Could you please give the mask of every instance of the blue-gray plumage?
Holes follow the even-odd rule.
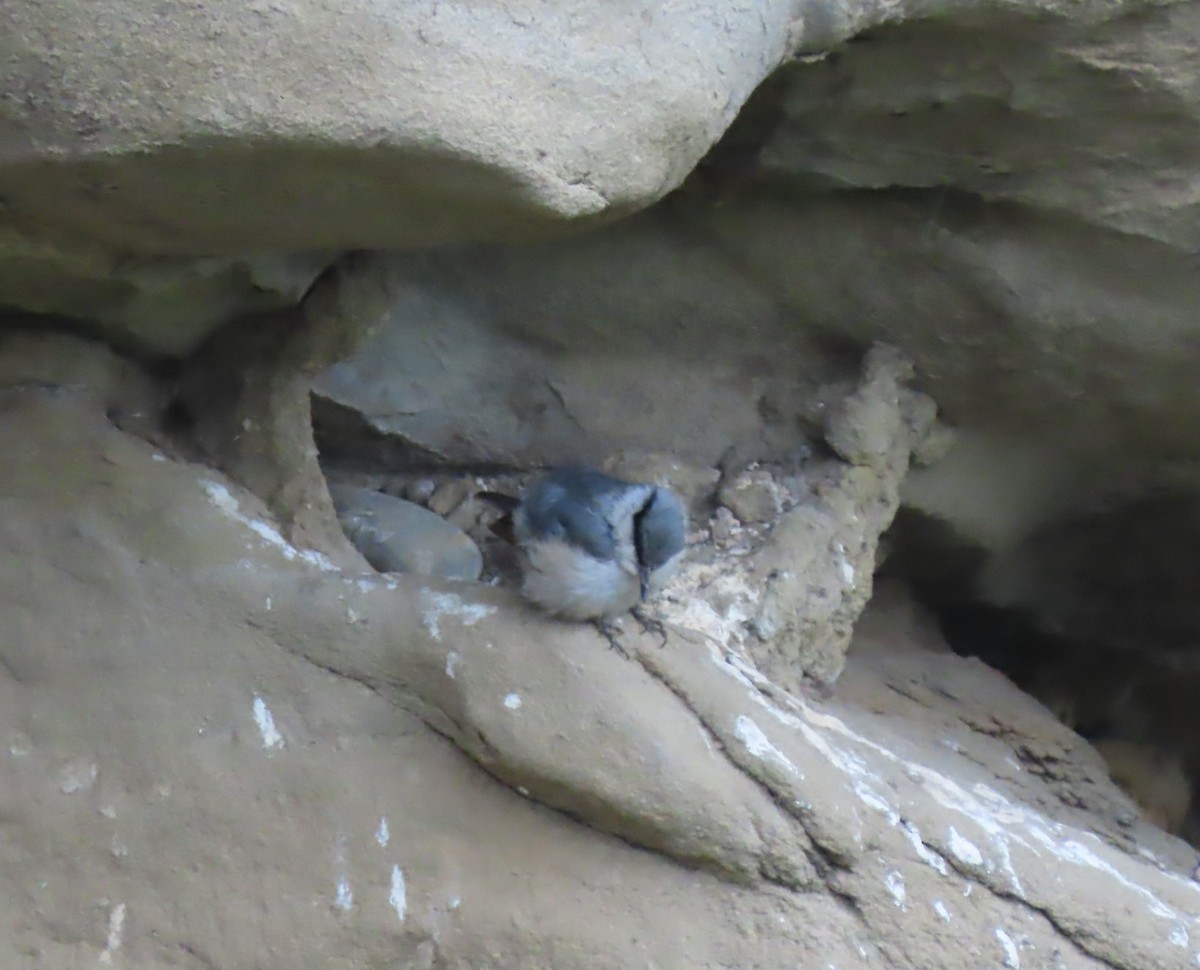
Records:
[[[581,465],[554,470],[530,486],[513,514],[514,535],[524,554],[524,595],[547,612],[573,619],[609,618],[627,611],[662,587],[677,568],[684,550],[686,517],[681,501],[669,490],[654,485],[625,482]]]

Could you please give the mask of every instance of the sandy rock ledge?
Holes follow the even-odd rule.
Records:
[[[1017,738],[1053,724],[980,665],[911,647],[883,661],[851,655],[845,699],[798,700],[692,633],[627,638],[624,657],[588,629],[536,619],[506,592],[356,573],[287,543],[257,500],[211,469],[177,460],[114,426],[89,395],[44,381],[10,383],[0,400],[0,436],[8,457],[0,482],[0,596],[11,627],[2,652],[0,862],[15,890],[7,896],[7,966],[69,966],[115,955],[137,967],[251,965],[269,938],[278,964],[359,965],[400,959],[416,966],[958,967],[977,965],[1187,967],[1198,954],[1200,888],[1173,870],[1169,847],[1131,855],[1053,798],[1017,761]],[[925,718],[896,719],[851,702],[855,691],[894,697],[896,688],[923,699]]]

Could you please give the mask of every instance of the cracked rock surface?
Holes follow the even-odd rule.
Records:
[[[919,623],[867,622],[833,701],[793,697],[702,635],[674,629],[667,640],[627,635],[616,652],[589,628],[535,618],[504,590],[347,571],[284,540],[259,502],[211,469],[181,461],[111,424],[94,397],[55,383],[22,381],[0,394],[0,437],[8,457],[0,477],[0,597],[9,628],[0,653],[0,868],[10,889],[0,906],[5,966],[69,966],[113,961],[144,968],[253,965],[269,940],[274,965],[404,963],[427,967],[835,966],[916,968],[1003,965],[1146,968],[1191,966],[1200,947],[1200,889],[1185,876],[1195,854],[1155,831],[1112,821],[1130,805],[1102,776],[1096,755],[995,673],[946,653]],[[1056,757],[1083,761],[1081,780],[1033,770]]]

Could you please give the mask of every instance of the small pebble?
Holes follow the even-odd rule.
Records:
[[[722,505],[730,510],[740,523],[749,524],[770,522],[779,516],[785,505],[786,492],[775,480],[770,472],[760,469],[746,470],[721,486],[718,497]]]

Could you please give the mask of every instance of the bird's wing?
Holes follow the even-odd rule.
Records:
[[[616,542],[610,525],[591,504],[580,501],[566,490],[552,482],[545,482],[527,495],[521,506],[521,512],[526,521],[523,531],[530,539],[559,538],[565,542],[581,549],[597,559],[607,561],[616,557]]]

